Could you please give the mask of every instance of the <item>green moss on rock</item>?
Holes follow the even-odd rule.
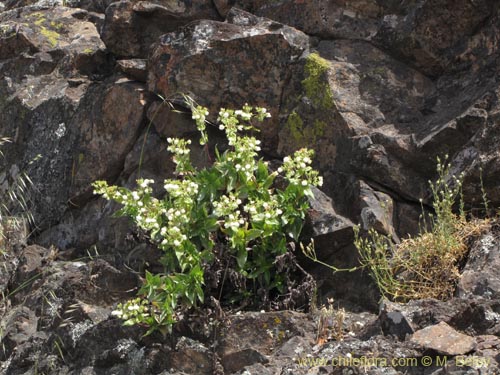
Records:
[[[304,125],[302,120],[300,116],[297,112],[293,111],[289,116],[287,120],[287,126],[293,138],[297,141],[303,139],[303,129]]]
[[[317,142],[325,133],[327,125],[324,121],[319,120],[315,120],[313,126],[304,126],[304,122],[298,113],[294,111],[289,116],[287,120],[287,127],[293,139],[301,146],[310,145]]]
[[[333,96],[328,81],[327,74],[330,66],[329,62],[321,57],[316,53],[312,53],[306,58],[305,73],[306,78],[302,82],[302,84],[306,95],[312,102],[315,106],[321,109],[331,109],[333,106]]]

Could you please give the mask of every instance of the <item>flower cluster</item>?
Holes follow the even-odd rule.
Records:
[[[222,218],[224,223],[224,228],[236,230],[241,226],[245,224],[245,219],[241,215],[241,211],[239,208],[243,201],[234,194],[230,193],[227,195],[222,195],[219,200],[213,203],[213,211],[216,216]]]
[[[135,298],[137,299],[130,300],[123,304],[119,303],[116,309],[111,314],[120,318],[124,320],[124,325],[132,325],[143,322],[150,317],[148,305],[147,301],[140,298]]]
[[[190,160],[190,151],[188,147],[192,142],[189,140],[174,138],[168,138],[167,141],[169,145],[166,150],[170,151],[173,155],[173,160],[177,167],[176,170],[179,174],[182,174],[193,170]]]
[[[197,127],[197,128],[200,132],[201,135],[200,142],[201,145],[205,145],[208,141],[208,136],[206,132],[206,118],[209,114],[208,110],[205,108],[201,106],[196,106],[192,105],[192,119],[194,119],[196,123]]]
[[[278,170],[279,174],[283,172],[289,183],[299,185],[306,187],[310,185],[318,186],[322,186],[323,180],[319,173],[311,167],[314,152],[315,151],[303,148],[295,152],[292,157],[284,157],[283,164]]]

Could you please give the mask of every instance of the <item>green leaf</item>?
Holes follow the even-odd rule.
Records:
[[[246,231],[246,239],[247,241],[251,241],[258,238],[262,236],[263,232],[262,230],[258,229],[251,229]]]
[[[247,261],[248,253],[244,247],[243,249],[239,249],[236,256],[237,262],[240,269],[244,269],[245,265]]]

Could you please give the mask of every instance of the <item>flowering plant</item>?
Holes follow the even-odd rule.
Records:
[[[284,277],[276,268],[276,258],[288,252],[287,242],[298,240],[302,228],[308,204],[307,196],[312,196],[310,185],[320,186],[323,180],[311,166],[313,150],[302,149],[285,158],[282,167],[271,173],[267,162],[258,158],[261,142],[247,132],[255,129],[251,124],[252,120],[262,121],[271,115],[263,108],[254,108],[247,105],[241,110],[221,109],[217,120],[219,128],[224,131],[230,148],[221,154],[216,149],[216,158],[211,168],[196,170],[190,162],[189,140],[167,138],[176,168],[176,178],[164,180],[165,196],[161,199],[153,198],[151,185],[154,181],[147,179],[138,180],[138,188],[134,192],[122,187],[110,186],[104,181],[94,182],[95,193],[124,205],[120,213],[131,217],[140,228],[146,230],[164,253],[161,260],[166,269],[164,273],[154,275],[148,272],[138,298],[120,305],[114,314],[122,317],[126,324],[146,323],[150,328],[150,332],[157,329],[167,332],[175,321],[178,306],[191,307],[204,300],[204,272],[207,266],[214,262],[216,245],[229,253],[237,271],[243,278],[269,290],[273,289],[282,290]],[[200,106],[192,107],[193,117],[201,134],[200,144],[207,144],[206,122],[207,109]],[[287,183],[284,189],[275,188],[274,180],[281,173]]]

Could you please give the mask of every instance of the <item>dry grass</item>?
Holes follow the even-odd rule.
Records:
[[[460,267],[467,256],[470,242],[475,238],[490,228],[490,219],[466,221],[457,217],[453,229],[446,232],[436,231],[424,233],[414,238],[407,238],[397,245],[393,245],[388,238],[374,231],[369,232],[370,239],[357,238],[356,245],[360,251],[361,259],[364,266],[368,267],[381,292],[385,296],[398,301],[406,301],[414,299],[433,298],[444,300],[450,298],[453,293],[460,274]]]
[[[344,331],[345,309],[335,309],[333,305],[333,300],[329,300],[327,306],[323,306],[318,312],[318,322],[316,344],[320,346],[331,340],[342,341],[344,337]]]
[[[434,197],[433,207],[435,215],[428,226],[424,224],[424,229],[417,237],[405,239],[398,244],[394,244],[388,237],[378,233],[374,230],[370,230],[367,237],[361,237],[358,228],[355,234],[355,244],[358,249],[362,266],[368,268],[382,295],[396,301],[406,301],[414,299],[433,298],[444,300],[452,297],[455,288],[460,275],[460,268],[465,262],[472,240],[492,227],[489,219],[475,219],[467,220],[463,208],[461,193],[462,178],[449,177],[449,167],[438,160],[438,170],[439,179],[430,186]],[[453,213],[453,206],[458,198],[460,205],[460,215]]]

